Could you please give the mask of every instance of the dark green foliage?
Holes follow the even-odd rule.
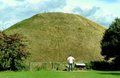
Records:
[[[117,62],[120,61],[120,60],[116,59],[112,62],[102,61],[94,61],[90,62],[90,64],[86,67],[90,67],[88,69],[98,70],[107,71],[116,71],[120,70],[120,64]],[[120,58],[119,57],[119,59],[120,59]]]
[[[24,42],[22,35],[16,34],[11,35],[7,35],[1,32],[0,33],[0,70],[19,70],[23,68],[24,67],[23,62],[27,57],[29,53],[27,52],[25,43]]]
[[[105,70],[103,71],[107,70],[105,71],[109,70],[113,70],[113,67],[111,63],[104,61],[94,61],[90,63],[91,67],[91,69],[98,70]]]
[[[101,53],[105,58],[105,60],[109,60],[111,58],[115,59],[113,61],[113,63],[118,64],[120,65],[120,19],[118,18],[115,19],[115,20],[106,31],[104,35],[103,39],[101,43],[101,47],[102,49]]]

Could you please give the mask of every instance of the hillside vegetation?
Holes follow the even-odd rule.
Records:
[[[49,62],[54,61],[54,62],[58,61],[61,62],[65,62],[67,57],[71,54],[72,55],[76,58],[76,61],[81,62],[86,62],[94,60],[99,60],[101,59],[100,50],[101,52],[100,46],[100,42],[104,32],[105,28],[96,23],[89,20],[81,16],[73,14],[61,13],[41,13],[43,14],[38,14],[28,19],[22,21],[16,24],[4,31],[5,33],[9,34],[18,33],[22,34],[26,37],[29,42],[29,50],[31,54],[31,61],[38,61],[45,62],[45,61]]]

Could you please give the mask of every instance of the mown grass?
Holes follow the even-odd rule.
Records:
[[[0,78],[119,78],[120,76],[120,71],[86,71],[82,70],[82,71],[66,72],[68,71],[30,71],[24,72],[26,71],[18,72],[8,72],[10,71],[4,72],[0,72]]]
[[[86,62],[94,60],[99,60],[101,59],[100,50],[101,52],[100,46],[100,42],[102,38],[105,28],[96,23],[89,20],[81,16],[73,14],[61,13],[44,13],[42,14],[38,14],[30,18],[16,24],[4,31],[5,33],[10,34],[19,33],[24,35],[28,39],[29,43],[29,50],[31,54],[31,59],[29,60],[33,61],[52,62],[65,62],[67,57],[71,54],[72,55],[76,58],[76,61],[81,62]]]

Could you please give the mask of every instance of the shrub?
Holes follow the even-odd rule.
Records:
[[[19,34],[7,35],[2,32],[0,32],[0,70],[20,70],[24,68],[24,60],[28,57],[29,53],[28,51],[27,53],[27,48],[25,47],[27,47],[25,43],[26,41],[22,38],[24,38],[23,36]]]
[[[111,63],[104,61],[92,61],[94,62],[90,62],[92,63],[90,64],[92,69],[97,70],[112,70],[111,65]]]

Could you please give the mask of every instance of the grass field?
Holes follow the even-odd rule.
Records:
[[[65,71],[29,71],[25,72],[27,71],[17,72],[8,72],[10,71],[4,72],[0,72],[0,78],[119,78],[120,76],[120,71],[86,71],[82,70],[84,71],[80,70],[82,71],[69,72]]]

